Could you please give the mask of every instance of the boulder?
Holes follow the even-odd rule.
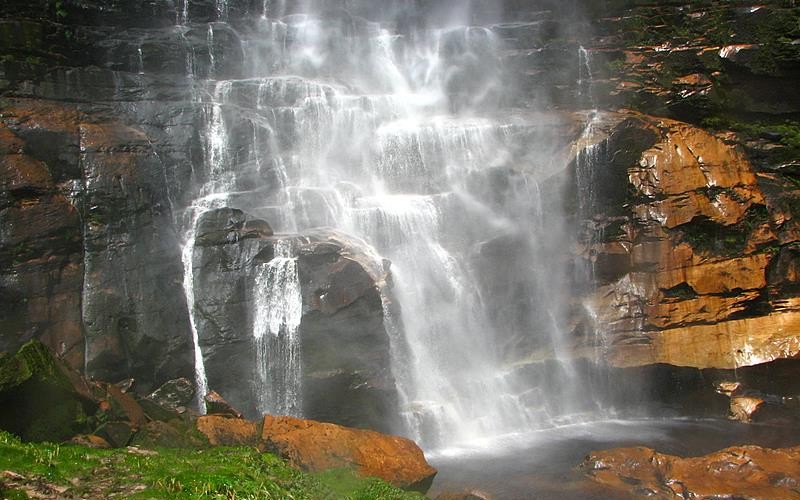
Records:
[[[331,469],[346,468],[353,469],[361,475],[378,477],[397,487],[424,492],[428,490],[437,471],[428,464],[421,449],[413,442],[404,438],[382,434],[372,431],[347,428],[332,424],[287,417],[268,416],[264,418],[261,440],[266,450],[277,454],[299,469],[313,472]]]
[[[234,418],[243,418],[242,414],[228,403],[221,395],[214,391],[211,391],[206,394],[204,398],[207,414],[212,415],[219,415]]]
[[[185,378],[179,378],[165,383],[147,397],[152,401],[167,409],[181,413],[191,404],[194,398],[196,390],[193,382]]]
[[[385,433],[396,429],[398,411],[397,392],[391,370],[390,340],[385,327],[382,293],[388,294],[388,266],[372,255],[364,242],[333,230],[321,229],[307,231],[300,235],[267,236],[266,232],[242,233],[255,219],[240,210],[220,209],[205,213],[198,224],[198,242],[193,256],[194,264],[196,323],[203,352],[208,383],[235,408],[248,418],[260,418],[267,412],[293,413],[275,406],[276,401],[263,402],[263,381],[274,387],[281,387],[284,368],[277,363],[259,367],[254,331],[258,299],[262,301],[265,290],[259,287],[258,273],[275,258],[277,246],[290,246],[295,259],[302,311],[297,333],[302,364],[297,375],[300,410],[305,417],[349,426],[371,428]]]
[[[175,419],[169,422],[165,422],[156,420],[148,422],[144,427],[140,428],[131,441],[131,445],[147,449],[160,448],[187,448],[191,449],[203,447],[209,444],[203,435],[197,431],[194,423],[186,420]]]
[[[86,385],[57,360],[44,345],[36,341],[31,341],[21,347],[14,356],[0,354],[0,429],[16,434],[28,441],[64,441],[78,434],[89,432],[87,417],[95,412],[97,404],[93,401]]]
[[[734,396],[731,398],[730,409],[730,418],[736,420],[747,423],[753,421],[756,414],[766,402],[762,399],[754,396]]]
[[[212,446],[254,446],[258,443],[259,435],[259,428],[258,424],[239,418],[232,418],[216,415],[200,416],[196,421],[197,430],[206,437]]]
[[[662,454],[647,448],[625,448],[590,453],[578,468],[595,481],[634,496],[669,499],[682,498],[759,498],[775,500],[799,498],[797,487],[800,476],[800,448],[767,449],[756,446],[740,446],[726,449],[703,457],[685,458]]]

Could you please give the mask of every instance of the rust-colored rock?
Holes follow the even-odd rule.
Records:
[[[759,397],[751,396],[732,396],[730,404],[730,419],[737,420],[743,422],[752,422],[754,419],[757,412],[765,405],[765,401]]]
[[[750,163],[742,150],[723,138],[682,122],[627,112],[607,118],[606,144],[611,151],[637,151],[623,167],[631,193],[624,207],[615,207],[614,218],[599,214],[595,222],[619,227],[602,242],[589,242],[584,253],[596,263],[596,274],[604,280],[587,300],[603,330],[602,347],[594,337],[584,341],[594,348],[586,351],[591,357],[602,351],[613,366],[628,367],[656,364],[727,369],[755,365],[800,354],[800,312],[793,280],[795,256],[789,249],[775,250],[780,240],[776,223],[784,217],[770,206]],[[630,138],[645,134],[651,141],[630,142]]]
[[[262,441],[266,449],[283,457],[296,467],[308,471],[317,471],[341,468],[352,468],[362,475],[378,477],[397,487],[427,492],[437,471],[426,462],[423,452],[416,444],[407,439],[367,430],[353,429],[331,424],[288,417],[276,417],[267,415],[264,420]]]
[[[226,401],[220,394],[215,391],[209,391],[204,397],[207,413],[210,415],[217,415],[235,418],[243,418],[243,415]]]
[[[97,449],[109,449],[113,447],[103,438],[99,436],[95,435],[78,435],[70,439],[69,443],[74,445]]]
[[[242,419],[225,417],[214,415],[202,416],[197,419],[196,425],[199,432],[206,436],[210,444],[214,446],[253,446],[257,444],[259,435],[258,424]]]
[[[772,450],[753,446],[743,446],[730,448],[703,457],[685,458],[662,454],[647,448],[626,448],[591,453],[579,467],[593,480],[616,489],[641,497],[668,499],[689,498],[705,499],[728,498],[745,498],[779,500],[800,499],[800,492],[797,488],[800,480],[800,448],[793,448]]]

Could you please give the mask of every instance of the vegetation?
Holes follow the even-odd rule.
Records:
[[[744,250],[748,240],[754,230],[769,222],[769,215],[766,208],[762,205],[753,205],[747,212],[740,222],[731,226],[725,226],[703,218],[698,218],[679,227],[684,239],[698,252],[726,256],[740,255]]]
[[[396,489],[377,479],[360,477],[349,471],[334,471],[313,475],[294,470],[277,457],[249,448],[217,448],[202,450],[161,449],[149,451],[135,449],[99,450],[78,446],[24,443],[10,434],[0,431],[0,471],[8,471],[0,477],[0,496],[10,499],[29,498],[28,492],[58,492],[78,498],[106,498],[110,497],[152,499],[279,499],[284,500],[327,499],[369,500],[373,499],[402,500],[423,499],[421,495]]]

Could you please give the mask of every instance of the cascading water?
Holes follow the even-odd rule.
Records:
[[[270,262],[259,265],[254,279],[255,315],[253,322],[253,331],[256,347],[257,378],[256,382],[257,408],[262,414],[299,415],[301,410],[300,391],[301,380],[300,349],[298,333],[302,315],[302,301],[296,257],[292,256],[292,243],[288,240],[281,240],[275,246],[275,256]]]
[[[560,234],[543,208],[539,183],[561,166],[553,165],[551,145],[538,135],[542,127],[534,116],[496,114],[506,89],[501,59],[502,42],[491,29],[456,25],[437,28],[415,27],[412,2],[387,2],[404,22],[377,22],[338,11],[325,11],[325,19],[312,7],[286,16],[284,1],[268,1],[255,31],[242,37],[245,65],[242,79],[198,82],[196,100],[204,110],[204,168],[194,174],[199,187],[184,222],[185,289],[191,312],[193,302],[192,249],[198,219],[204,212],[227,204],[269,221],[279,234],[328,225],[361,238],[392,263],[395,299],[401,312],[396,322],[385,305],[387,329],[393,342],[393,369],[408,435],[428,448],[546,425],[550,418],[513,379],[514,338],[540,336],[550,351],[562,352],[560,335],[566,291],[557,286],[561,264],[554,256]],[[280,242],[273,261],[259,266],[254,281],[253,335],[257,342],[258,410],[301,414],[298,328],[301,309],[296,260]],[[494,279],[494,267],[508,268],[510,262],[484,261],[487,248],[519,241],[525,263],[508,273],[518,294],[528,297],[512,312],[485,288]],[[217,75],[222,64],[214,50],[216,22],[208,30],[210,76]],[[200,338],[193,320],[198,384],[203,380]],[[382,9],[368,3],[355,10],[375,14]],[[508,181],[526,188],[501,192]]]

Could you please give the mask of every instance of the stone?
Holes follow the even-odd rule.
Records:
[[[680,498],[757,498],[785,500],[798,498],[797,486],[800,475],[800,448],[768,449],[755,446],[740,446],[726,449],[703,457],[685,458],[662,454],[647,448],[624,448],[590,453],[579,466],[579,470],[595,481],[636,497],[644,496],[667,499]]]
[[[188,379],[184,378],[180,378],[166,382],[160,387],[148,396],[147,398],[156,403],[169,410],[176,411],[181,407],[185,407],[191,404],[194,398],[196,389],[194,383]]]
[[[592,219],[599,224],[623,223],[600,242],[593,243],[595,274],[605,280],[587,298],[597,316],[593,321],[603,326],[603,346],[593,346],[612,366],[629,367],[663,363],[683,367],[728,369],[765,363],[800,355],[800,344],[796,338],[798,311],[791,290],[792,252],[781,250],[777,261],[774,246],[779,241],[774,223],[777,217],[758,180],[753,166],[740,147],[690,124],[628,112],[607,116],[598,122],[608,130],[599,140],[596,168],[615,171],[597,179],[597,190],[606,202]],[[628,183],[628,193],[615,198],[613,189],[621,180]],[[775,289],[788,290],[783,296],[768,292]],[[779,278],[777,269],[786,269],[786,279]],[[590,346],[598,342],[596,338],[581,340]]]
[[[132,425],[129,422],[118,421],[114,422],[107,422],[101,425],[94,433],[106,440],[113,448],[122,448],[128,446],[132,439],[136,431]]]
[[[113,447],[103,438],[99,436],[92,434],[88,435],[81,435],[75,436],[69,440],[69,443],[74,445],[97,449],[109,449]]]
[[[751,422],[755,419],[755,415],[766,403],[763,399],[753,396],[732,396],[730,404],[730,418],[736,420],[747,423]]]
[[[458,493],[446,492],[439,494],[436,498],[436,500],[493,500],[493,497],[487,493],[477,490],[470,490],[472,491]]]
[[[102,409],[106,414],[106,419],[113,421],[122,421],[130,423],[133,429],[136,430],[147,423],[147,418],[143,409],[136,399],[131,395],[123,392],[118,386],[111,384],[101,384],[105,386],[106,394],[100,404]]]
[[[361,475],[378,477],[397,487],[424,492],[428,490],[437,471],[428,464],[421,449],[413,442],[404,438],[382,434],[372,431],[347,428],[338,425],[288,417],[278,417],[267,415],[264,419],[261,441],[266,450],[277,454],[299,469],[312,472],[342,468],[353,469]]]
[[[740,382],[730,381],[722,381],[715,384],[716,391],[721,394],[731,397],[739,393],[742,389],[742,385]]]
[[[197,430],[206,437],[212,446],[255,446],[259,440],[259,425],[255,423],[239,418],[232,418],[215,415],[204,416],[198,417],[196,424]]]
[[[135,384],[135,379],[131,378],[129,378],[119,382],[116,384],[120,389],[123,393],[128,393],[134,388]]]
[[[79,378],[71,375],[66,367],[56,359],[44,345],[36,341],[31,341],[21,347],[17,354],[0,356],[0,406],[3,410],[0,414],[0,429],[16,434],[26,441],[45,441],[58,442],[66,440],[77,434],[88,433],[87,417],[95,412],[97,405],[91,398],[85,386],[81,387]]]
[[[201,448],[207,446],[209,443],[202,434],[198,433],[194,423],[176,419],[169,422],[165,422],[156,420],[149,422],[139,429],[133,438],[130,444],[136,446],[147,449],[162,448]]]
[[[207,414],[212,415],[218,415],[240,419],[243,418],[242,414],[234,408],[220,395],[216,391],[211,391],[204,396]]]

